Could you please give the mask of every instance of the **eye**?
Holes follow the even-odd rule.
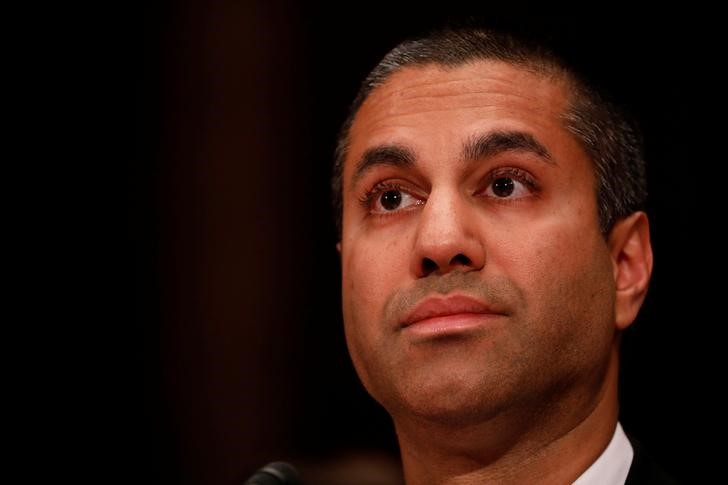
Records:
[[[485,196],[500,199],[519,199],[531,195],[536,189],[535,183],[531,177],[521,170],[513,168],[497,172],[490,176],[488,185],[483,193]]]
[[[391,212],[419,205],[424,202],[400,188],[390,188],[378,193],[373,201],[372,208],[372,212],[377,213],[384,213]]]
[[[381,206],[384,210],[391,211],[397,209],[401,204],[403,199],[403,195],[401,191],[397,190],[388,190],[380,195],[378,201]]]
[[[371,213],[376,214],[383,215],[395,213],[423,204],[424,200],[412,194],[411,192],[400,186],[395,184],[378,184],[362,198],[362,202],[367,210]]]

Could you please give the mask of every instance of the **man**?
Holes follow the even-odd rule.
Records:
[[[366,389],[393,416],[407,484],[472,483],[671,483],[658,469],[643,460],[618,423],[618,375],[620,334],[633,322],[646,294],[653,264],[647,216],[640,209],[645,197],[644,164],[637,134],[618,112],[550,53],[507,36],[478,30],[450,30],[398,45],[365,79],[342,131],[336,156],[333,187],[340,220],[343,310],[347,343],[356,369]]]

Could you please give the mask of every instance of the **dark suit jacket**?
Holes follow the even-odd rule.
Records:
[[[633,460],[626,480],[624,485],[678,485],[678,482],[667,474],[644,450],[637,440],[629,436],[634,452]]]

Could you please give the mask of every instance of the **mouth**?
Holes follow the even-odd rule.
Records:
[[[428,298],[416,306],[405,318],[400,327],[402,331],[424,337],[434,337],[452,335],[474,331],[492,323],[496,319],[505,315],[503,312],[473,298],[461,295],[456,295],[444,298]]]

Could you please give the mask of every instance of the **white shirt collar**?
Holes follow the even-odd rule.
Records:
[[[633,449],[620,424],[617,423],[614,435],[607,447],[597,459],[572,485],[624,485],[632,462],[634,453]]]

